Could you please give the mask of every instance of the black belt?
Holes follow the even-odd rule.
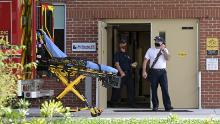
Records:
[[[131,70],[124,70],[124,72],[131,72]]]
[[[157,71],[162,71],[167,70],[165,68],[161,69],[157,69],[153,68],[151,69]]]

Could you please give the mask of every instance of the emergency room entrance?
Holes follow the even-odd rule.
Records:
[[[199,86],[197,78],[198,76],[198,70],[197,63],[198,59],[197,42],[197,20],[181,20],[175,19],[171,20],[165,19],[163,20],[110,20],[100,21],[99,26],[98,57],[99,63],[106,64],[114,67],[113,60],[114,54],[117,50],[117,42],[122,39],[127,39],[129,47],[128,51],[133,60],[138,62],[137,68],[133,70],[132,75],[132,81],[134,82],[135,92],[135,96],[137,107],[146,108],[151,108],[150,93],[150,85],[147,81],[142,79],[142,75],[141,70],[143,59],[146,51],[150,46],[154,46],[154,42],[153,40],[155,36],[159,35],[166,40],[166,45],[171,55],[171,59],[167,62],[167,67],[169,86],[169,91],[173,107],[176,108],[198,108],[199,102],[199,91],[198,86]],[[103,107],[111,107],[110,103],[111,93],[111,88],[105,89],[101,87],[97,87],[97,105]],[[126,107],[126,91],[125,86],[122,90],[121,101],[120,107]],[[159,86],[158,91],[160,104],[160,108],[163,108],[163,105],[161,96],[160,87]]]

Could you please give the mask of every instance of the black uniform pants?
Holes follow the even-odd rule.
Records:
[[[121,87],[119,88],[112,88],[112,93],[111,102],[116,103],[120,101],[121,97],[121,90],[123,87],[124,86],[128,87],[127,88],[127,94],[128,100],[128,104],[130,104],[130,105],[134,103],[134,85],[132,81],[131,80],[131,74],[129,73],[124,73],[127,75],[125,76],[121,79]]]
[[[161,88],[162,94],[163,102],[165,109],[169,109],[171,107],[171,103],[169,94],[168,90],[168,86],[167,73],[165,69],[152,69],[151,76],[150,74],[149,80],[151,84],[152,96],[153,109],[154,108],[158,108],[159,104],[159,102],[157,92],[158,85],[159,83]]]

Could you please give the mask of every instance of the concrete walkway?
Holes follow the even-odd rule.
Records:
[[[157,112],[152,112],[151,109],[131,108],[115,108],[113,109],[105,109],[103,112],[98,118],[116,118],[114,119],[121,118],[134,118],[138,119],[151,118],[167,118],[169,115],[174,114],[175,114],[182,119],[209,119],[211,118],[220,120],[220,109],[174,109],[174,111],[170,112],[166,112],[162,110],[160,110]],[[92,118],[89,111],[85,110],[85,111],[76,112],[72,113],[72,117],[75,118]],[[28,113],[29,113],[28,117],[40,117],[40,112],[39,108],[31,108]]]

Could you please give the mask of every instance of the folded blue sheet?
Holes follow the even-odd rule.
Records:
[[[93,62],[89,61],[87,61],[86,67],[94,70],[99,70],[107,72],[110,72],[116,74],[118,73],[118,70],[112,67],[100,64],[100,65],[97,64]]]
[[[58,48],[54,43],[48,36],[45,32],[41,30],[41,31],[43,34],[44,41],[46,42],[46,46],[48,51],[51,55],[53,57],[60,58],[64,58],[68,56]],[[118,70],[112,67],[100,64],[100,65],[97,64],[91,61],[87,61],[86,63],[86,67],[90,69],[97,70],[105,71],[105,72],[117,74],[118,72]],[[40,35],[40,32],[38,32],[37,35]]]

